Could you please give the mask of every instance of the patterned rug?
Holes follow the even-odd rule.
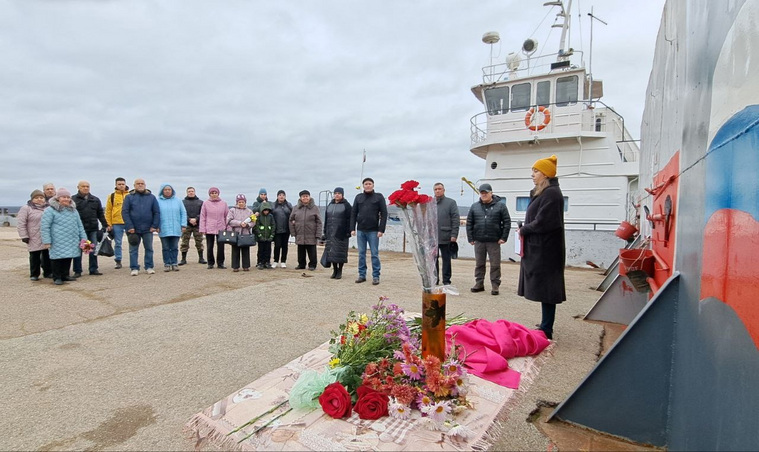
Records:
[[[427,429],[414,420],[399,420],[387,417],[374,421],[361,420],[355,413],[347,419],[334,419],[324,414],[321,409],[309,411],[291,411],[264,428],[259,427],[290,409],[287,401],[290,389],[304,370],[311,369],[322,371],[331,357],[326,343],[316,349],[265,375],[192,417],[185,427],[196,441],[196,450],[212,446],[227,450],[423,450],[483,450],[488,448],[498,436],[501,430],[500,423],[536,378],[543,363],[552,355],[553,343],[539,355],[509,359],[509,367],[521,373],[519,389],[510,389],[470,375],[468,399],[474,407],[456,416],[456,421],[475,432],[469,439],[464,440]],[[231,434],[236,429],[263,414],[262,419]],[[244,439],[257,429],[256,434]]]

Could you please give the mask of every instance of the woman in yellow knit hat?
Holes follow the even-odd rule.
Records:
[[[548,339],[552,339],[556,305],[566,300],[564,277],[565,254],[564,219],[564,198],[559,186],[559,182],[557,176],[557,156],[537,160],[532,167],[532,179],[535,186],[530,195],[530,203],[526,211],[524,225],[518,229],[523,245],[523,254],[520,264],[520,271],[518,287],[518,294],[529,300],[541,302],[542,310],[542,317],[539,329],[543,331]]]

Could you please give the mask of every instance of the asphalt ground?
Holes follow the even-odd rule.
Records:
[[[0,438],[0,450],[193,450],[194,444],[182,430],[189,417],[261,376],[325,342],[350,310],[365,312],[383,295],[410,312],[419,312],[421,301],[420,281],[411,255],[383,251],[381,284],[355,284],[357,255],[352,249],[341,281],[329,279],[331,270],[320,268],[313,272],[295,270],[296,248],[291,244],[287,269],[239,271],[209,269],[197,263],[197,254],[191,249],[189,263],[178,272],[163,273],[159,240],[155,238],[156,275],[129,276],[128,266],[116,271],[112,258],[100,258],[101,277],[88,275],[59,287],[49,280],[29,281],[28,253],[13,228],[0,228],[0,401],[0,418],[6,427]],[[561,402],[591,369],[600,354],[603,327],[581,320],[601,294],[592,289],[603,279],[597,269],[568,269],[566,273],[568,301],[558,307],[554,337],[557,344],[534,383],[502,420],[500,437],[493,450],[547,450],[552,442],[527,420],[538,405]],[[462,294],[447,297],[448,316],[462,313],[470,318],[505,319],[531,327],[540,321],[540,305],[516,296],[518,264],[504,263],[500,296],[468,292],[473,282],[474,261],[461,259],[453,261],[453,282]]]

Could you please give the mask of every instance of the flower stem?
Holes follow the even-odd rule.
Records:
[[[246,423],[239,427],[231,431],[227,434],[228,436],[233,434],[246,427],[254,423],[263,417],[273,412],[284,405],[284,404],[288,403],[288,400],[285,400],[264,413],[252,419]]]

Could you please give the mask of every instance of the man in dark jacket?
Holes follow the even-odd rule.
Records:
[[[182,200],[187,214],[187,225],[181,237],[181,242],[180,249],[182,257],[178,265],[186,265],[186,258],[189,247],[189,240],[192,235],[195,242],[195,246],[198,252],[199,259],[198,264],[208,264],[203,255],[204,248],[203,245],[204,236],[199,229],[199,223],[200,213],[203,201],[196,196],[196,192],[194,187],[188,187],[186,190],[186,197]]]
[[[450,285],[452,276],[451,261],[451,243],[455,243],[458,237],[460,222],[458,207],[456,201],[445,196],[445,189],[443,184],[439,182],[433,186],[437,206],[438,218],[438,256],[442,257],[443,265],[442,281],[444,285]],[[439,259],[436,259],[436,266],[437,284],[440,284],[439,267]]]
[[[280,268],[286,268],[286,264],[288,251],[288,246],[290,234],[289,219],[293,206],[286,200],[286,192],[283,190],[278,190],[276,200],[273,204],[272,214],[275,220],[274,253],[273,259],[275,269],[281,261]]]
[[[90,193],[90,183],[86,181],[80,181],[77,186],[78,192],[72,196],[72,200],[75,204],[79,214],[89,241],[95,244],[98,242],[98,231],[101,225],[103,229],[108,227],[103,206],[100,199]],[[89,252],[89,275],[103,275],[98,270],[98,264],[96,252]],[[74,258],[73,262],[74,278],[79,277],[82,273],[82,257],[80,253],[78,257]]]
[[[359,254],[358,271],[358,277],[355,282],[361,283],[366,281],[366,248],[367,242],[371,251],[372,275],[372,285],[379,285],[381,265],[378,253],[379,249],[379,239],[384,234],[387,220],[387,208],[385,198],[382,194],[374,191],[374,180],[367,177],[362,182],[364,191],[355,196],[352,208],[350,223],[351,235],[357,237],[357,245]]]
[[[491,295],[498,295],[501,281],[501,251],[500,246],[507,241],[511,224],[510,216],[506,204],[500,201],[500,197],[492,194],[492,188],[490,184],[482,184],[479,188],[480,200],[472,205],[468,213],[466,227],[467,239],[474,247],[476,263],[475,270],[475,285],[471,288],[472,292],[484,292],[484,280],[486,268],[486,257],[490,258],[490,265]]]
[[[153,249],[153,234],[160,228],[160,213],[157,199],[146,187],[144,179],[135,179],[134,188],[125,199],[122,208],[122,214],[129,240],[130,267],[132,276],[137,276],[139,272],[139,246],[141,241],[145,250],[144,267],[147,274],[154,274]]]

